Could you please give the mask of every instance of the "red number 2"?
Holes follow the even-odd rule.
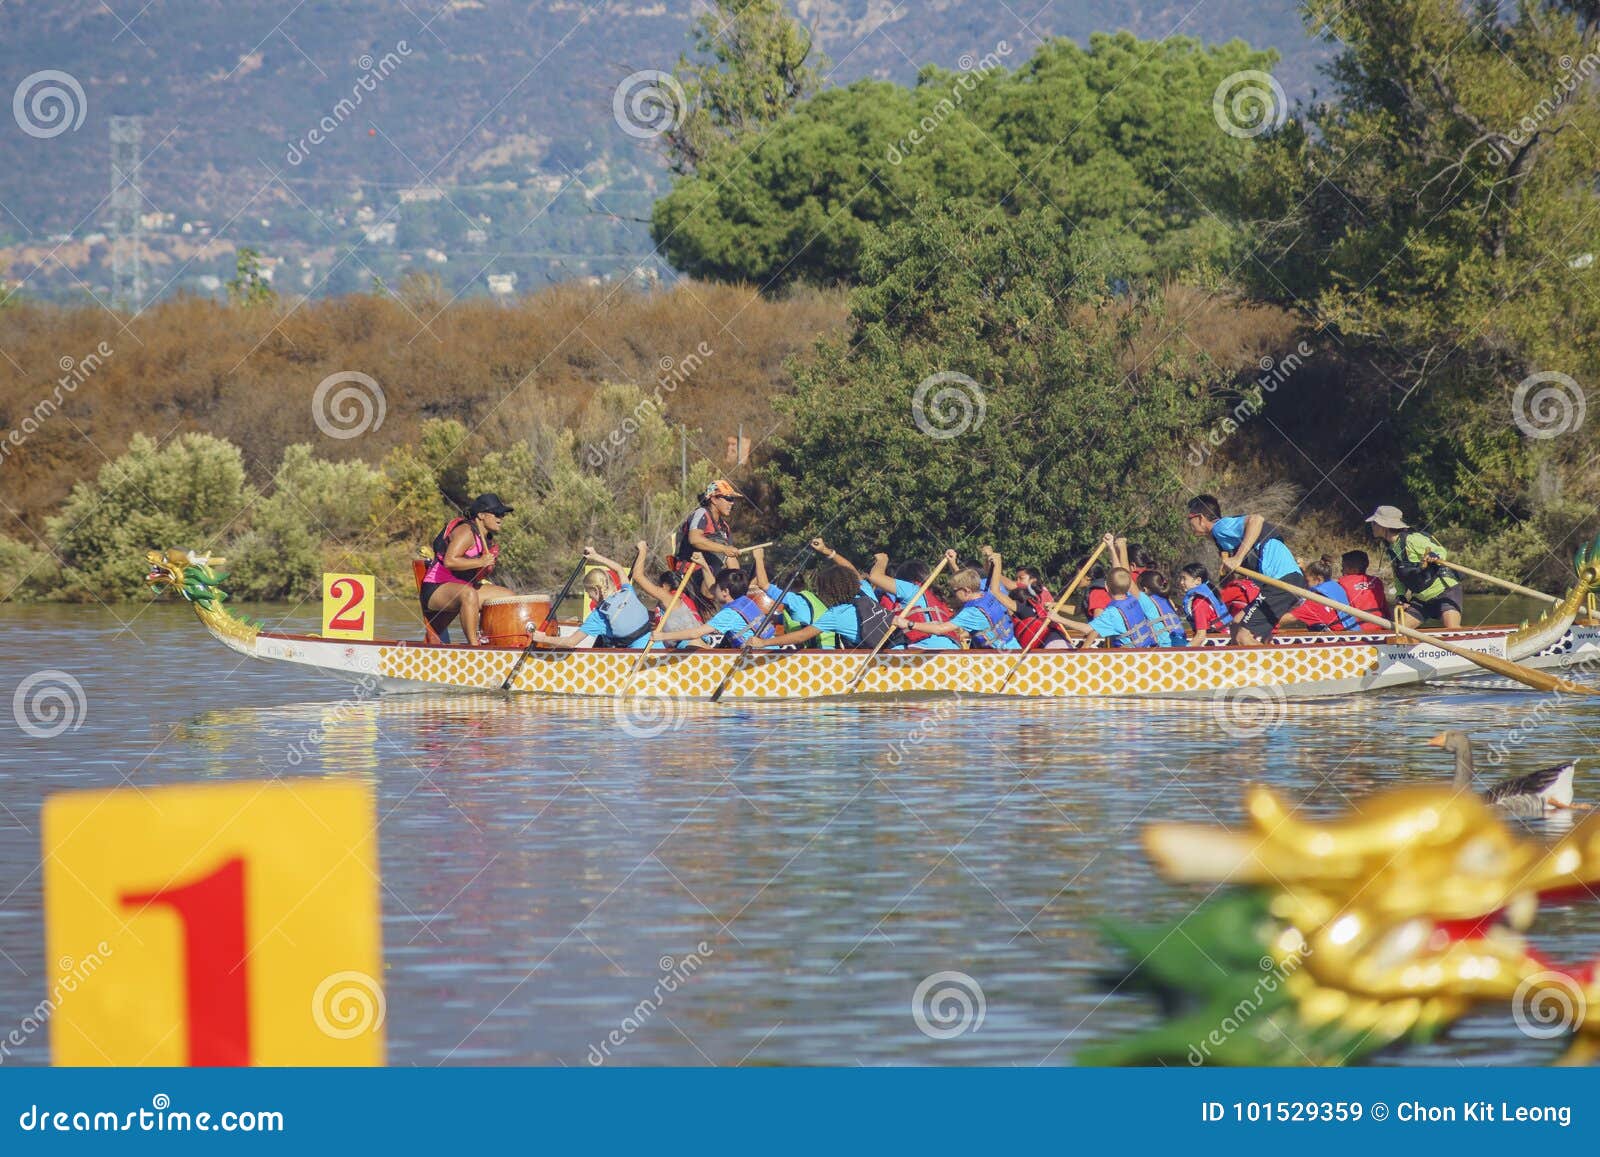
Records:
[[[330,585],[330,597],[337,598],[342,597],[340,588],[346,588],[351,592],[345,603],[330,620],[328,626],[328,630],[361,631],[365,629],[365,612],[347,617],[348,613],[364,599],[366,592],[362,583],[348,578],[339,578]]]
[[[120,898],[123,907],[168,906],[183,922],[188,1053],[189,1066],[242,1066],[250,1064],[244,860],[235,856],[203,878],[144,893],[124,893]]]

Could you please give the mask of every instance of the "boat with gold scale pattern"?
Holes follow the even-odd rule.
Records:
[[[1240,692],[1295,699],[1334,696],[1482,673],[1472,661],[1425,642],[1397,643],[1379,634],[1288,635],[1266,645],[1032,651],[1007,681],[1018,654],[999,651],[888,651],[881,654],[853,692],[868,695],[952,695],[1033,698],[1114,697],[1193,698]],[[173,550],[147,553],[149,584],[154,590],[173,589],[189,602],[212,637],[244,656],[308,667],[388,692],[498,690],[522,653],[520,647],[451,645],[395,640],[351,641],[269,630],[229,612],[214,558]],[[653,651],[638,672],[639,650],[593,649],[533,652],[517,673],[510,691],[544,695],[709,698],[735,659],[732,651]],[[1485,655],[1531,667],[1574,667],[1600,659],[1600,627],[1574,625],[1580,608],[1600,582],[1600,543],[1580,551],[1575,563],[1576,580],[1563,599],[1530,624],[1434,632],[1433,637]],[[811,649],[747,654],[724,695],[735,700],[793,700],[845,695],[865,652]]]

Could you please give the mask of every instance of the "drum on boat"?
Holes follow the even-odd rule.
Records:
[[[481,604],[480,637],[491,646],[525,648],[531,642],[531,634],[550,615],[551,597],[542,593],[487,599]]]

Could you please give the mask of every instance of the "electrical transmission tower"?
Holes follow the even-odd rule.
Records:
[[[137,313],[143,306],[145,289],[142,268],[141,195],[135,182],[137,169],[141,159],[142,118],[136,116],[110,117],[111,163],[111,206],[113,222],[112,271],[114,305]]]

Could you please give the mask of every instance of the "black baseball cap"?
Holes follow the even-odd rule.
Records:
[[[514,508],[504,504],[495,493],[484,493],[475,498],[471,504],[468,512],[471,517],[486,513],[501,516],[513,512]]]

